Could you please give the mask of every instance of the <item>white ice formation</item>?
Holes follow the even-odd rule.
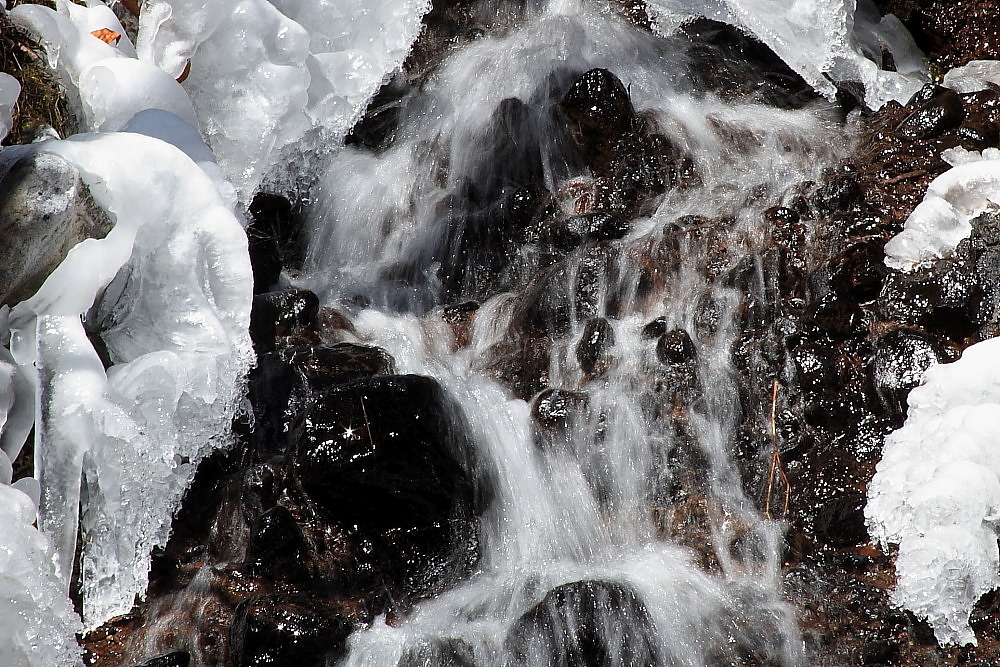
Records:
[[[760,39],[817,91],[832,100],[837,90],[834,82],[859,83],[864,86],[864,101],[871,109],[878,109],[891,99],[903,104],[929,80],[924,57],[901,22],[893,15],[880,16],[872,3],[865,0],[794,0],[790,2],[783,0],[648,0],[647,4],[659,30],[668,35],[691,17],[701,15],[741,27]],[[883,52],[892,55],[896,71],[882,70]]]
[[[1000,388],[1000,339],[990,339],[966,349],[961,359],[951,364],[934,366],[927,371],[924,384],[910,392],[908,416],[904,426],[887,437],[881,462],[869,487],[869,500],[865,512],[870,533],[881,545],[898,544],[897,585],[893,601],[930,622],[941,645],[977,643],[968,621],[975,602],[985,593],[1000,586],[1000,559],[996,529],[1000,514]]]
[[[299,141],[314,149],[319,142],[337,143],[352,126],[385,77],[400,66],[420,28],[421,19],[429,8],[429,0],[372,0],[364,3],[329,0],[239,0],[229,3],[194,0],[146,0],[141,13],[137,46],[141,62],[155,64],[174,78],[189,70],[184,86],[196,109],[201,130],[221,166],[245,203],[278,161],[291,159],[287,152]]]
[[[885,245],[886,265],[897,270],[912,271],[920,266],[949,255],[961,241],[969,236],[973,219],[990,208],[1000,206],[1000,149],[990,148],[977,152],[956,148],[944,151],[941,157],[954,166],[932,181],[922,201],[905,221],[903,230]]]
[[[27,4],[9,12],[13,20],[40,36],[59,75],[79,104],[82,125],[94,133],[3,150],[0,161],[6,167],[30,153],[54,155],[77,167],[94,200],[115,224],[104,239],[88,239],[73,248],[32,297],[16,305],[9,313],[10,347],[18,372],[34,384],[30,411],[35,420],[35,472],[41,486],[38,527],[56,548],[47,558],[59,600],[66,602],[80,522],[86,539],[80,563],[84,620],[88,628],[130,610],[136,597],[144,595],[152,549],[167,542],[171,518],[200,458],[224,443],[252,354],[247,332],[252,281],[241,217],[234,212],[235,197],[197,132],[194,111],[181,86],[158,67],[138,61],[124,36],[115,47],[89,34],[104,27],[121,33],[116,17],[99,2],[88,8],[66,3],[58,11]],[[71,645],[78,620],[50,613],[67,630],[41,639],[1,623],[4,642],[14,646]],[[21,420],[7,418],[2,445],[8,455],[27,435]],[[68,665],[67,659],[49,660],[34,658],[3,664]],[[88,336],[98,333],[107,350],[107,369]]]

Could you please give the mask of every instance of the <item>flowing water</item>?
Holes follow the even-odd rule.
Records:
[[[333,306],[353,312],[359,338],[390,351],[400,372],[434,376],[459,403],[496,488],[481,522],[482,557],[474,577],[389,624],[382,620],[351,638],[348,665],[445,664],[571,664],[589,650],[610,665],[803,664],[806,659],[793,608],[781,599],[779,549],[783,525],[765,518],[746,494],[734,456],[738,427],[747,417],[766,422],[771,405],[745,404],[729,356],[746,308],[744,294],[719,279],[741,259],[757,256],[769,234],[762,210],[791,201],[797,184],[814,179],[846,154],[850,140],[833,108],[819,100],[803,110],[784,110],[746,100],[726,101],[699,88],[686,38],[660,38],[631,25],[599,3],[554,0],[544,7],[527,8],[510,29],[488,34],[453,52],[421,87],[399,100],[400,125],[390,146],[377,150],[349,146],[337,153],[314,191],[306,269],[298,280]],[[597,66],[613,72],[626,85],[635,109],[685,155],[695,177],[632,213],[631,229],[623,239],[576,247],[557,261],[565,280],[566,327],[548,333],[546,387],[586,397],[558,429],[545,431],[532,420],[532,406],[501,383],[504,350],[521,334],[514,324],[525,287],[550,265],[533,243],[514,242],[482,201],[503,196],[505,186],[544,185],[563,216],[587,210],[594,181],[559,129],[555,106],[576,78]],[[689,332],[697,360],[667,368],[641,329],[658,317],[665,329]],[[606,317],[614,343],[594,368],[584,368],[578,351],[589,320]],[[469,299],[479,301],[468,342],[460,346],[441,313],[446,306]],[[575,279],[591,270],[596,246],[606,262],[590,282]],[[470,249],[475,244],[507,247],[491,256]],[[577,629],[560,634],[560,622]],[[752,379],[769,387],[773,378]]]

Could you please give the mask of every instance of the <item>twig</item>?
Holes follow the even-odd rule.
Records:
[[[922,169],[907,172],[885,180],[885,184],[894,184],[906,180],[926,175],[928,172]]]
[[[772,385],[772,395],[770,419],[770,432],[772,443],[772,451],[767,491],[765,503],[765,515],[768,520],[772,519],[771,510],[771,499],[776,473],[785,487],[782,519],[788,514],[790,498],[790,485],[781,460],[776,427],[776,409],[779,383],[775,378]]]

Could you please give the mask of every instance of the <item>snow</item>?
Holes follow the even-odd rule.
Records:
[[[1000,420],[1000,339],[991,339],[969,347],[956,363],[930,367],[925,376],[925,383],[910,393],[908,414],[905,425],[887,437],[882,458],[869,488],[866,518],[871,536],[882,545],[899,544],[896,566],[898,582],[892,601],[929,621],[941,645],[977,643],[967,619],[981,595],[1000,586],[1000,555],[998,551],[996,526],[1000,516]]]
[[[783,0],[648,0],[647,5],[657,29],[664,34],[670,34],[690,18],[702,15],[741,27],[761,40],[816,90],[831,100],[838,91],[833,82],[860,82],[864,88],[864,102],[876,110],[892,99],[903,104],[929,80],[925,59],[900,21],[893,14],[881,18],[871,2],[850,0],[795,0],[790,3]],[[896,72],[885,71],[880,66],[883,50],[893,55]]]
[[[1000,204],[1000,150],[993,148],[977,152],[956,148],[942,152],[942,158],[954,166],[932,181],[922,201],[905,221],[903,230],[887,242],[885,249],[886,258],[885,263],[888,267],[908,272],[935,260],[948,256],[971,232],[971,220],[990,208]]]

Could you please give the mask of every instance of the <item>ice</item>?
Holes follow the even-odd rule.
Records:
[[[6,667],[38,667],[44,665],[64,667],[82,664],[81,652],[74,638],[81,626],[53,566],[53,549],[48,539],[33,526],[36,511],[33,499],[20,488],[21,484],[9,485],[10,462],[5,453],[0,450],[0,631],[0,663]]]
[[[905,271],[911,271],[924,264],[949,255],[961,241],[971,233],[971,220],[988,209],[1000,205],[1000,151],[988,148],[980,153],[958,149],[943,154],[954,166],[933,180],[922,201],[905,221],[903,230],[885,245],[886,266]]]
[[[1000,60],[974,60],[961,67],[950,70],[944,75],[942,85],[960,93],[969,93],[987,89],[994,85],[1000,85]]]
[[[420,20],[430,6],[425,0],[387,0],[365,3],[242,0],[232,5],[186,0],[148,0],[142,7],[137,48],[141,60],[156,65],[175,78],[191,65],[184,86],[193,101],[203,134],[227,177],[235,184],[242,201],[247,202],[269,172],[290,169],[288,151],[315,148],[321,142],[335,143],[346,133],[386,75],[400,66],[420,27]],[[312,143],[298,144],[313,134]]]
[[[780,0],[648,0],[647,4],[657,29],[669,35],[691,17],[705,16],[744,28],[766,44],[817,91],[833,100],[837,91],[834,82],[863,84],[865,104],[876,110],[892,99],[904,104],[928,79],[925,59],[908,32],[893,14],[882,17],[870,2],[850,0],[795,0],[790,3]],[[886,71],[881,68],[883,50],[892,55],[896,71]]]
[[[911,391],[906,423],[887,437],[881,462],[869,487],[866,520],[872,537],[883,545],[898,544],[897,573],[898,582],[892,600],[930,622],[941,645],[976,643],[967,620],[977,600],[985,593],[1000,586],[996,525],[1000,519],[1000,452],[996,445],[1000,438],[1000,340],[991,339],[969,347],[956,363],[930,367],[925,376],[925,384]]]
[[[81,520],[87,543],[82,558],[84,621],[89,627],[129,610],[135,597],[144,594],[151,550],[167,540],[170,519],[200,457],[223,443],[216,435],[227,432],[243,375],[252,359],[246,329],[249,315],[251,279],[244,232],[210,178],[179,149],[156,139],[129,133],[88,135],[40,144],[36,150],[56,153],[79,167],[96,200],[117,223],[105,239],[91,239],[76,246],[33,297],[15,307],[11,314],[13,354],[23,368],[37,367],[42,421],[36,427],[36,461],[42,488],[40,527],[56,541],[63,583],[67,584],[76,542],[76,509],[83,475],[86,510]],[[106,372],[86,334],[99,332],[113,364]]]
[[[0,72],[0,140],[4,139],[11,130],[13,126],[12,114],[20,92],[20,84],[15,78],[5,73]]]

